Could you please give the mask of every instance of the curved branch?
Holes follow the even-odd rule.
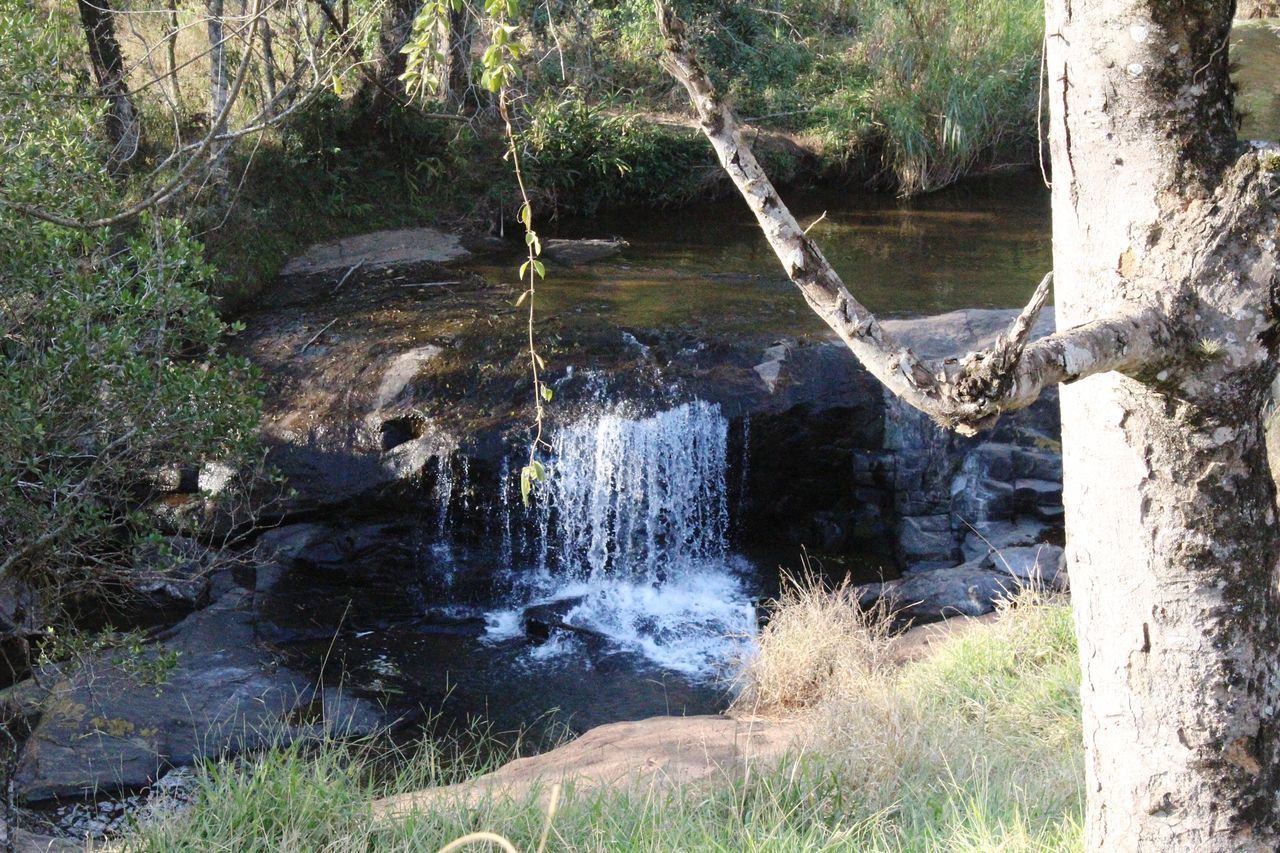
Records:
[[[1001,413],[1031,405],[1045,387],[1105,371],[1132,368],[1146,362],[1156,350],[1155,338],[1162,324],[1155,313],[1098,322],[1028,343],[1031,328],[1048,297],[1052,274],[1046,275],[1011,328],[988,350],[930,367],[894,338],[850,292],[815,243],[803,231],[778,194],[741,133],[737,117],[721,99],[688,45],[684,24],[662,0],[654,0],[663,43],[662,66],[687,90],[702,130],[714,149],[720,162],[750,208],[788,276],[821,319],[828,324],[865,367],[895,395],[943,425],[966,434],[992,426]]]

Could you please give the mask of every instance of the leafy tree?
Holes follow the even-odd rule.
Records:
[[[203,287],[214,273],[181,222],[150,211],[124,227],[85,230],[34,220],[0,204],[0,486],[0,581],[12,578],[41,590],[57,590],[59,602],[71,594],[126,585],[145,568],[136,558],[144,541],[183,529],[149,511],[155,497],[175,486],[178,470],[213,461],[234,465],[251,454],[259,411],[254,379],[246,363],[223,354],[222,343],[230,329],[218,316]],[[123,206],[128,186],[109,173],[110,143],[98,134],[104,112],[116,109],[112,98],[83,98],[83,42],[67,17],[14,0],[0,1],[0,79],[7,81],[0,93],[0,187],[5,201],[53,209],[91,220]]]

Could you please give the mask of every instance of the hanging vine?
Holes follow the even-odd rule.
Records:
[[[511,164],[520,196],[519,221],[524,229],[526,256],[517,273],[523,289],[516,303],[517,308],[526,304],[527,352],[533,391],[534,418],[527,462],[520,470],[521,499],[527,506],[534,484],[546,480],[546,468],[536,457],[540,448],[551,449],[544,439],[545,404],[553,400],[553,390],[543,379],[546,366],[536,347],[535,330],[535,300],[537,284],[546,277],[540,239],[533,225],[532,206],[521,165],[519,148],[511,116],[511,86],[519,76],[518,62],[525,50],[517,38],[516,20],[519,13],[519,0],[485,0],[483,10],[491,25],[491,39],[481,58],[481,85],[497,96],[498,113],[503,123],[507,147],[503,158]],[[421,9],[414,22],[411,38],[402,50],[406,57],[406,70],[401,78],[411,92],[438,91],[448,57],[449,12],[462,10],[463,0],[430,0]]]

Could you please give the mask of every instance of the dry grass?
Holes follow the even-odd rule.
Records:
[[[842,695],[855,688],[887,678],[891,667],[887,613],[882,609],[865,610],[858,606],[857,596],[848,581],[830,589],[814,574],[806,573],[796,577],[784,576],[781,596],[769,606],[770,616],[758,639],[756,652],[745,664],[739,677],[738,694],[729,712],[736,715],[782,715],[810,709],[834,695]]]
[[[887,612],[862,612],[848,584],[830,589],[811,576],[791,581],[772,609],[770,624],[762,631],[755,657],[747,664],[734,714],[802,713],[817,751],[849,786],[860,815],[879,824],[876,834],[886,846],[915,849],[1034,850],[1070,848],[1078,831],[1083,776],[1078,699],[1079,672],[1069,605],[1035,590],[1026,590],[1002,606],[997,620],[941,641],[928,658],[898,666],[892,655]]]

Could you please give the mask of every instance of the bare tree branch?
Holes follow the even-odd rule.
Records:
[[[67,227],[88,230],[113,225],[133,218],[154,206],[162,204],[185,187],[194,168],[200,162],[224,130],[226,121],[240,93],[253,57],[253,42],[257,34],[256,21],[262,13],[262,0],[254,0],[248,19],[248,32],[246,48],[240,62],[234,81],[221,109],[210,124],[210,130],[198,144],[195,152],[179,169],[170,183],[127,208],[112,215],[91,220],[81,220],[46,211],[32,206],[13,202],[0,195],[0,204],[27,216]]]
[[[718,95],[687,41],[684,24],[662,0],[654,0],[664,44],[662,65],[687,91],[702,128],[723,167],[751,209],[782,266],[812,308],[842,340],[865,367],[894,394],[944,425],[967,435],[993,425],[1001,413],[1029,406],[1046,387],[1111,370],[1132,370],[1151,360],[1164,324],[1155,310],[1132,317],[1121,317],[1060,332],[1029,344],[1029,333],[1049,294],[1051,275],[1046,275],[1014,324],[990,349],[929,366],[887,332],[872,312],[854,298],[813,240],[803,231],[778,194],[741,133],[737,117]]]

